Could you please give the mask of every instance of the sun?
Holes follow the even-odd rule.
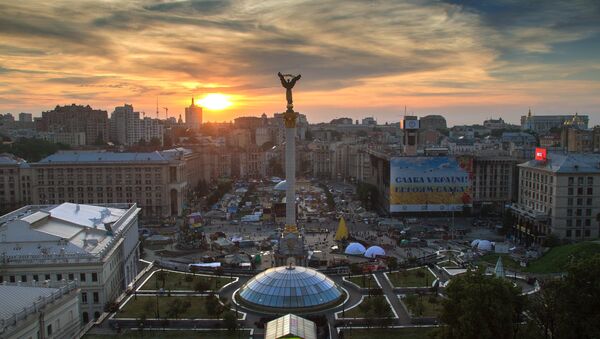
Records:
[[[200,105],[210,110],[222,110],[232,105],[232,104],[229,100],[228,96],[218,93],[212,93],[207,95],[199,101]]]

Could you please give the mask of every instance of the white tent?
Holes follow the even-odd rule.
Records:
[[[378,256],[385,256],[385,252],[384,249],[378,246],[372,246],[368,248],[364,254],[364,256],[370,258],[374,258]]]
[[[490,241],[486,240],[480,240],[478,244],[477,245],[477,249],[481,251],[491,251],[492,249],[492,244]]]
[[[284,181],[281,181],[274,186],[274,190],[279,191],[286,191],[287,187],[287,183],[286,180],[282,180]]]
[[[354,243],[350,243],[346,248],[344,253],[346,254],[355,255],[361,255],[365,253],[366,249],[363,245],[359,243],[353,242]]]
[[[474,240],[471,242],[471,247],[475,247],[479,244],[480,240],[478,239]]]

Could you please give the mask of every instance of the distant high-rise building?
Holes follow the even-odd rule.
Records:
[[[31,113],[25,113],[23,112],[19,114],[19,122],[33,122],[32,115]]]
[[[194,98],[192,98],[190,107],[185,108],[185,122],[188,128],[196,131],[200,130],[202,123],[202,107],[195,104]]]
[[[405,116],[401,123],[401,129],[403,130],[404,136],[403,145],[404,143],[404,155],[416,155],[417,151],[417,147],[419,126],[419,119],[415,116]]]
[[[109,139],[109,125],[108,112],[101,110],[94,110],[89,105],[85,106],[73,104],[69,106],[56,106],[54,110],[42,112],[42,119],[36,121],[36,128],[41,131],[60,133],[72,133],[85,132],[85,140],[87,145],[92,145],[100,143],[106,143]]]
[[[152,119],[148,117],[140,118],[140,112],[133,112],[133,106],[126,104],[124,106],[116,107],[111,116],[110,132],[112,141],[120,144],[129,146],[137,144],[141,141],[150,142],[154,139],[159,140],[161,146],[163,143],[163,127],[159,119]]]
[[[375,125],[377,124],[376,120],[372,117],[367,117],[362,119],[362,125]]]

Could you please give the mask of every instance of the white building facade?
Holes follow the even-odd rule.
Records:
[[[124,291],[137,275],[137,263],[139,259],[138,222],[139,209],[136,204],[118,204],[106,206],[84,205],[69,203],[54,206],[42,205],[29,205],[0,217],[0,281],[10,283],[24,283],[42,282],[52,284],[76,281],[81,291],[79,299],[80,318],[84,324],[100,316],[106,303],[113,301]]]

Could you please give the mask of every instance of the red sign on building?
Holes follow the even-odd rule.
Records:
[[[544,161],[548,160],[547,159],[547,150],[544,148],[536,148],[535,153],[535,160]]]

